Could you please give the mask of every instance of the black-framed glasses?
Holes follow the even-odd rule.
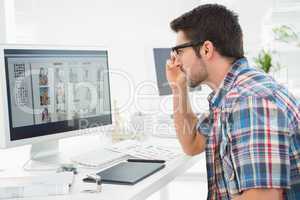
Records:
[[[184,43],[173,47],[171,48],[172,52],[175,52],[178,56],[179,52],[178,50],[189,47],[194,47],[199,45],[203,42],[201,41],[192,41],[190,42]]]

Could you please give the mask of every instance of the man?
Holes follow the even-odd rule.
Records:
[[[300,105],[290,93],[282,86],[278,84],[268,75],[249,66],[243,52],[242,30],[239,24],[237,15],[223,6],[214,4],[209,4],[200,6],[172,21],[170,25],[177,34],[177,46],[172,48],[171,58],[167,61],[166,68],[167,78],[173,91],[174,119],[177,134],[184,152],[189,155],[195,155],[205,151],[206,155],[208,182],[208,199],[233,200],[261,200],[300,199],[300,131],[299,127],[300,117]],[[187,85],[194,88],[200,84],[207,84],[213,91],[208,98],[210,111],[209,115],[202,115],[199,120],[192,111],[188,97]]]

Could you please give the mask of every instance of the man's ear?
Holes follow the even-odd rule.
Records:
[[[203,44],[201,48],[200,49],[200,53],[201,57],[202,57],[208,60],[212,58],[214,51],[214,46],[212,42],[207,40],[203,43]]]

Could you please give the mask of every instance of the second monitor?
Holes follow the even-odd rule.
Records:
[[[153,49],[156,74],[157,83],[159,94],[160,96],[171,95],[172,93],[172,92],[167,79],[166,76],[166,67],[165,69],[166,62],[170,57],[171,48],[155,48]],[[190,88],[190,91],[196,91],[201,90],[201,87],[199,86],[195,88]]]

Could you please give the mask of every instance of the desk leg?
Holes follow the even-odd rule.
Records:
[[[169,200],[169,188],[167,184],[165,187],[160,190],[160,200]]]

